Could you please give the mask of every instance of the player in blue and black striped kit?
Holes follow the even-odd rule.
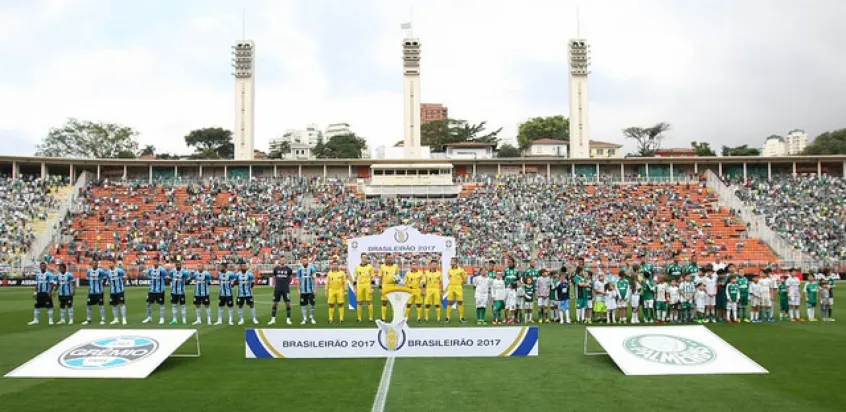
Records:
[[[142,323],[147,323],[152,321],[152,305],[155,303],[159,305],[160,313],[160,317],[159,324],[165,324],[165,318],[164,293],[168,274],[166,269],[160,266],[158,256],[154,260],[153,267],[148,269],[147,274],[150,284],[146,302],[147,316]]]
[[[196,320],[192,325],[202,325],[201,306],[204,306],[207,314],[207,321],[208,325],[212,324],[211,318],[210,299],[210,289],[212,276],[209,270],[203,270],[202,272],[196,271],[193,276],[194,285],[194,304],[196,311]]]
[[[73,299],[75,292],[75,278],[73,274],[67,271],[67,266],[63,263],[58,264],[58,272],[55,276],[56,283],[57,283],[60,308],[60,317],[59,324],[65,324],[65,315],[68,314],[68,324],[72,325],[74,322],[74,316]]]
[[[45,262],[41,262],[39,270],[35,276],[36,286],[35,299],[34,319],[27,325],[37,325],[39,321],[40,308],[47,308],[49,325],[53,325],[53,303],[52,296],[56,283],[53,274],[48,270]]]
[[[100,325],[105,325],[104,295],[105,283],[108,277],[108,273],[99,267],[98,261],[94,260],[91,268],[87,270],[86,277],[89,283],[89,288],[87,302],[87,315],[86,320],[81,325],[86,325],[91,323],[92,306],[99,306],[100,318]]]
[[[228,306],[229,321],[229,325],[233,325],[233,283],[236,277],[234,273],[229,270],[226,263],[222,263],[218,274],[219,286],[219,298],[218,319],[215,325],[221,325],[222,323],[224,306]]]
[[[316,321],[314,317],[315,307],[316,269],[313,265],[308,264],[306,258],[303,258],[301,267],[297,269],[296,276],[298,280],[301,310],[303,318],[301,324],[307,324],[307,310],[310,306],[310,322],[316,325]]]
[[[176,263],[176,267],[171,271],[168,277],[171,285],[171,296],[172,318],[171,325],[177,325],[177,315],[178,311],[181,311],[182,319],[182,324],[187,324],[187,317],[185,291],[185,285],[192,277],[191,273],[188,269],[183,269],[181,263]]]
[[[110,324],[114,325],[119,323],[118,311],[120,310],[123,325],[127,325],[127,318],[125,302],[125,282],[126,274],[121,265],[115,266],[115,262],[111,262],[109,272],[110,304],[113,315],[113,320]]]
[[[239,271],[236,276],[236,281],[238,288],[238,296],[237,300],[239,319],[238,325],[244,325],[244,318],[243,307],[245,303],[250,307],[252,316],[253,323],[258,324],[254,303],[253,288],[255,282],[255,278],[252,272],[248,270],[248,266],[246,263],[242,263]]]

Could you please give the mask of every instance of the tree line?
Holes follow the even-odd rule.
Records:
[[[72,118],[60,127],[52,128],[37,147],[36,155],[54,157],[99,158],[121,158],[154,157],[158,159],[234,159],[233,132],[217,126],[193,130],[184,136],[184,143],[194,152],[182,155],[157,151],[154,145],[140,146],[138,132],[130,127],[112,123],[86,121]],[[500,158],[521,157],[535,140],[546,139],[569,141],[569,119],[561,115],[531,118],[519,125],[516,138],[516,146],[502,141],[500,135],[502,128],[488,130],[487,121],[473,123],[465,120],[451,119],[432,121],[421,126],[421,142],[434,153],[445,152],[450,144],[471,142],[491,144]],[[652,157],[661,147],[671,126],[668,122],[660,122],[650,126],[624,128],[621,133],[624,139],[633,140],[636,148],[628,157]],[[333,136],[325,142],[321,137],[311,152],[316,158],[361,158],[362,152],[367,149],[366,139],[353,133]],[[821,133],[807,147],[802,154],[813,155],[846,154],[846,128]],[[741,145],[735,147],[721,146],[720,156],[760,156],[760,149]],[[708,142],[691,141],[691,147],[697,156],[717,156]],[[266,155],[270,158],[282,158],[292,150],[290,144],[285,142]]]

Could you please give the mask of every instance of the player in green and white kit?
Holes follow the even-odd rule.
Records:
[[[643,315],[645,323],[655,323],[655,310],[654,305],[655,301],[655,284],[651,275],[645,275],[645,278],[641,285],[642,289]]]
[[[616,283],[616,287],[619,298],[617,304],[618,318],[621,323],[626,323],[628,319],[627,317],[630,297],[630,280],[622,270],[620,276]]]
[[[737,283],[739,288],[740,294],[738,305],[738,309],[739,321],[747,323],[751,322],[749,321],[747,310],[749,302],[749,281],[747,277],[740,275],[737,278]]]
[[[819,289],[819,285],[812,275],[809,275],[807,280],[804,286],[804,291],[806,299],[807,305],[807,316],[809,321],[814,322],[818,321],[816,320],[814,311],[818,303]]]
[[[523,284],[526,284],[526,278],[532,277],[532,285],[537,285],[537,281],[540,273],[536,266],[536,259],[531,259],[528,266],[525,270],[522,275],[522,280]],[[539,320],[542,318],[539,312]]]
[[[666,268],[666,272],[668,277],[669,277],[668,281],[676,280],[680,279],[684,269],[682,265],[680,264],[678,254],[676,254],[673,259],[673,263],[669,264]]]
[[[505,268],[503,272],[503,278],[507,287],[510,287],[510,285],[518,282],[520,275],[518,269],[516,269],[516,263],[513,258],[508,258],[508,267]]]
[[[701,268],[698,264],[697,259],[696,253],[692,254],[688,264],[683,267],[683,274],[691,274],[691,279],[694,283],[699,276]]]
[[[692,273],[684,273],[682,281],[680,285],[681,301],[681,322],[694,322],[694,297],[696,290],[696,286],[692,278]]]
[[[727,318],[728,322],[739,323],[738,316],[738,305],[740,298],[740,289],[738,283],[737,275],[732,275],[729,283],[726,288],[727,304]]]
[[[536,291],[536,287],[532,276],[526,276],[524,280],[524,284],[522,285],[523,291],[523,298],[524,300],[522,308],[525,318],[526,323],[534,323],[533,319],[534,303],[534,299]]]
[[[583,322],[590,323],[590,313],[589,302],[592,291],[592,282],[582,272],[583,268],[580,266],[576,268],[573,278],[573,285],[576,289],[576,295],[577,299],[576,306],[576,322]]]
[[[659,282],[655,287],[655,307],[657,314],[657,323],[662,323],[666,321],[669,308],[667,302],[667,291],[669,287],[666,281],[666,278],[662,277]]]
[[[787,285],[783,276],[778,281],[778,285],[777,285],[780,307],[780,314],[779,319],[783,321],[790,319],[790,311]]]

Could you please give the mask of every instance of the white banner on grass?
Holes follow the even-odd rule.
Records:
[[[57,378],[145,378],[190,338],[197,335],[197,331],[188,329],[172,330],[154,330],[150,329],[132,330],[104,330],[88,329],[78,331],[28,362],[5,375],[7,377]],[[196,347],[199,352],[199,339]]]
[[[410,289],[394,288],[386,290],[386,297],[392,306],[394,318],[390,324],[377,320],[377,329],[247,329],[245,336],[246,358],[374,358],[397,357],[485,357],[538,356],[538,327],[476,328],[409,328],[404,315],[406,304],[412,293]]]
[[[591,334],[626,375],[675,375],[698,374],[764,374],[769,372],[705,327],[700,325],[683,326],[623,327],[619,326],[601,327],[587,327],[586,334]]]

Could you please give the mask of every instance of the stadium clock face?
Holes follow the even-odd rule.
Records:
[[[716,357],[716,352],[708,346],[694,340],[678,336],[663,334],[645,334],[631,337],[625,340],[623,345],[628,352],[641,359],[659,364],[679,366],[693,366],[706,364],[713,361]]]

